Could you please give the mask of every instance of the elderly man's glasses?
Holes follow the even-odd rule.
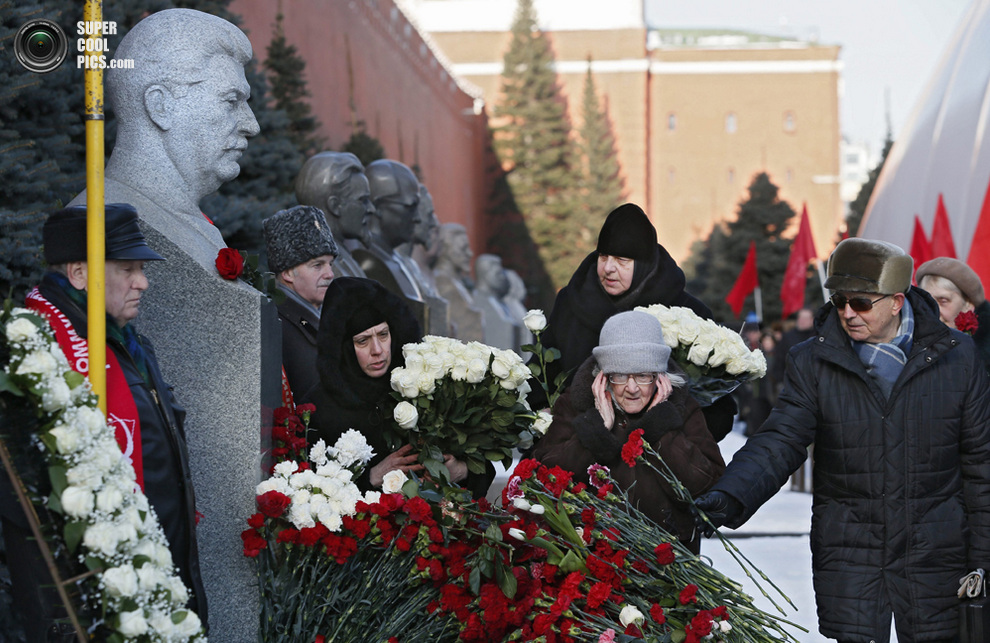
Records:
[[[652,383],[656,378],[656,373],[640,373],[638,374],[610,374],[607,376],[609,383],[617,385],[625,385],[631,377],[637,385],[647,385]]]
[[[837,309],[841,311],[848,304],[851,309],[856,312],[867,312],[871,310],[876,303],[886,298],[891,296],[890,294],[884,295],[875,300],[871,300],[866,297],[856,297],[848,298],[844,295],[838,294],[833,294],[829,299]]]

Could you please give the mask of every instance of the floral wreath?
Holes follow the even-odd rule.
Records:
[[[0,392],[23,398],[25,405],[34,409],[39,421],[37,437],[51,481],[52,495],[41,501],[58,524],[54,537],[67,552],[74,554],[79,566],[91,572],[77,578],[83,605],[67,606],[91,622],[82,624],[92,637],[98,634],[109,641],[166,642],[207,641],[197,613],[185,608],[190,593],[176,572],[165,536],[156,515],[136,482],[134,469],[121,453],[112,427],[108,426],[87,380],[70,367],[46,320],[25,308],[10,308],[9,302],[0,315],[3,331],[0,348],[5,344],[10,358],[0,375]]]

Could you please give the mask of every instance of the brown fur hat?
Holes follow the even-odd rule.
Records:
[[[829,258],[827,268],[827,277],[824,286],[834,291],[873,293],[886,295],[906,292],[910,288],[914,265],[913,259],[898,246],[882,241],[859,238],[850,238],[842,241],[836,246]]]

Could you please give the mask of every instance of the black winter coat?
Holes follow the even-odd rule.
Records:
[[[907,294],[915,315],[914,341],[908,361],[887,400],[853,350],[830,302],[819,311],[816,321],[817,336],[791,350],[780,399],[762,429],[736,454],[722,479],[713,487],[737,498],[745,508],[743,515],[728,526],[738,527],[771,497],[807,457],[807,447],[814,443],[814,490],[811,543],[820,632],[826,637],[854,641],[875,639],[890,626],[881,603],[888,600],[901,630],[914,632],[914,641],[944,640],[957,634],[959,579],[971,570],[990,566],[990,399],[986,372],[970,338],[941,324],[933,299],[915,287]]]
[[[300,303],[292,295],[287,293],[285,298],[277,307],[281,324],[282,342],[282,363],[290,388],[295,396],[302,396],[319,383],[319,379],[316,366],[317,354],[317,336],[319,325],[319,316],[313,309]],[[280,285],[283,290],[287,289]]]
[[[686,280],[683,272],[662,245],[657,244],[657,260],[654,266],[625,293],[616,297],[609,296],[601,286],[597,274],[598,252],[592,252],[582,262],[567,285],[558,293],[545,330],[541,337],[543,346],[559,348],[562,358],[547,365],[547,378],[551,385],[560,372],[571,371],[564,385],[570,384],[578,367],[592,354],[592,349],[598,345],[601,330],[606,320],[617,313],[631,310],[638,306],[659,304],[689,308],[704,319],[712,319],[712,312],[704,303],[684,290]],[[736,406],[730,395],[726,395],[704,410],[709,429],[717,440],[722,439],[731,429]],[[541,408],[547,404],[539,386],[533,386],[533,394],[530,398],[532,408]]]

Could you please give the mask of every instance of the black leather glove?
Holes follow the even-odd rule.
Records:
[[[695,499],[694,506],[699,512],[695,513],[695,521],[698,529],[704,536],[709,538],[714,535],[716,529],[733,520],[742,514],[744,508],[740,502],[728,494],[721,491],[712,491],[701,495]]]

